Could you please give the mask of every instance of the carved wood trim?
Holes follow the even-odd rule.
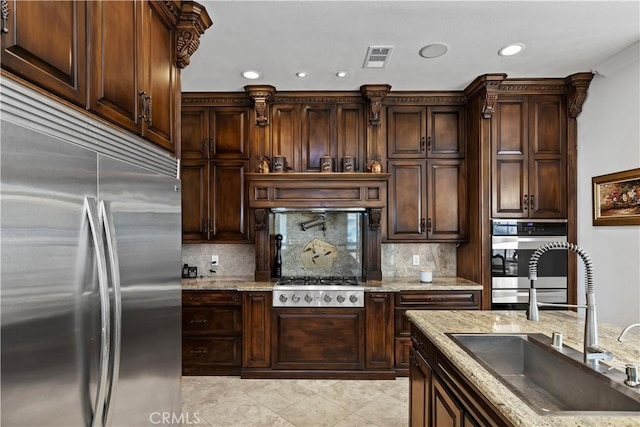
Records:
[[[289,104],[318,103],[352,104],[358,103],[362,103],[362,98],[358,96],[333,96],[329,95],[325,96],[303,96],[299,97],[287,95],[281,95],[275,94],[273,101],[274,103]]]
[[[369,212],[369,224],[368,224],[371,231],[376,231],[380,230],[381,224],[381,213],[382,213],[381,209],[370,209]]]
[[[272,100],[276,91],[275,86],[265,85],[248,85],[244,87],[249,96],[253,99],[255,105],[254,110],[255,108],[256,125],[261,126],[267,126],[269,121],[267,112],[268,110],[268,101]]]
[[[593,78],[593,73],[577,73],[567,77],[568,89],[568,101],[567,105],[569,117],[572,118],[576,118],[580,114],[587,95],[587,91]]]
[[[8,22],[9,14],[9,8],[8,1],[6,0],[2,0],[1,3],[1,17],[2,23],[1,32],[4,33],[8,33],[7,22]]]
[[[359,88],[363,97],[369,101],[369,112],[368,117],[369,123],[373,126],[379,126],[381,121],[380,117],[380,113],[382,109],[382,102],[391,89],[391,85],[364,85]]]
[[[204,93],[201,95],[186,92],[182,94],[182,105],[197,106],[226,106],[231,105],[236,106],[249,106],[251,102],[249,98],[245,94],[239,93],[232,93],[231,96],[226,96],[221,93]]]
[[[176,48],[177,54],[176,58],[177,66],[182,69],[189,65],[191,55],[198,49],[200,42],[200,36],[213,24],[205,8],[197,3],[192,1],[183,1],[180,15],[176,27]]]
[[[255,223],[255,229],[258,230],[268,230],[268,210],[266,209],[254,209]]]

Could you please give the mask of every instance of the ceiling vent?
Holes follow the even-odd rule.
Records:
[[[384,68],[386,65],[393,49],[393,46],[369,46],[367,52],[363,68]]]

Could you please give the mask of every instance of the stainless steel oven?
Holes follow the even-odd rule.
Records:
[[[492,223],[491,264],[491,290],[492,294],[491,305],[492,309],[526,309],[527,305],[530,285],[528,277],[528,270],[529,260],[533,252],[544,243],[556,241],[567,241],[567,221],[495,220]],[[566,251],[548,251],[541,256],[538,266],[538,278],[535,285],[539,302],[567,303],[567,282],[568,260]]]

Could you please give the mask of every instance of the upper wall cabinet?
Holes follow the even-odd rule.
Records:
[[[565,97],[561,95],[538,95],[536,96],[502,96],[498,99],[492,123],[493,128],[492,151],[492,216],[499,218],[567,218],[567,151],[566,108]]]
[[[407,158],[459,158],[464,157],[464,132],[465,126],[463,106],[406,106],[389,106],[387,110],[387,157],[396,159]]]
[[[82,1],[28,1],[15,0],[6,2],[8,17],[6,24],[7,33],[2,33],[2,53],[1,57],[2,67],[47,90],[54,94],[74,103],[84,106],[86,95],[86,37],[85,30],[86,3]],[[47,30],[44,26],[55,22],[55,30]]]
[[[199,37],[212,23],[205,10],[195,2],[171,0],[163,1],[107,1],[103,0],[81,1],[14,1],[3,1],[3,15],[7,14],[6,33],[2,33],[2,68],[50,93],[60,97],[156,144],[169,152],[177,153],[177,138],[180,118],[179,111],[180,88],[179,83],[179,68],[185,67],[199,43]],[[54,25],[53,30],[43,29],[43,23]]]
[[[249,119],[251,115],[251,107],[217,107],[187,106],[182,108],[182,129],[181,133],[182,159],[249,159],[250,134]]]
[[[175,35],[174,31],[176,16],[171,16],[171,10],[164,9],[159,2],[129,2],[93,1],[88,3],[89,15],[89,43],[90,47],[89,66],[90,73],[89,110],[137,134],[174,153],[176,149],[175,118],[178,95],[176,56],[174,46]]]

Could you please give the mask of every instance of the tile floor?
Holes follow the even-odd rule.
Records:
[[[184,376],[182,380],[184,426],[211,427],[287,426],[306,427],[334,426],[343,427],[377,426],[382,427],[404,427],[408,425],[408,391],[409,383],[407,377],[394,380],[283,380],[241,379],[237,377],[226,377]]]

